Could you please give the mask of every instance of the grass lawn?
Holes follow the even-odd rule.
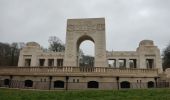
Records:
[[[0,92],[0,100],[170,100],[170,89],[139,89],[121,90],[111,90],[92,90],[72,91],[47,91],[29,90],[9,89],[2,89],[1,87]]]

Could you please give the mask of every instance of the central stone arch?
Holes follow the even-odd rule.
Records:
[[[106,57],[106,49],[105,32],[105,19],[103,18],[90,18],[86,19],[68,19],[67,21],[67,25],[66,42],[66,46],[64,58],[64,66],[78,66],[78,48],[82,41],[89,40],[93,42],[95,46],[95,59],[94,66],[97,67],[105,67],[107,66]]]
[[[87,40],[88,40],[94,43],[95,45],[95,42],[93,38],[87,35],[84,35],[80,37],[77,41],[77,53],[80,53],[79,52],[79,48],[81,43]],[[79,65],[79,59],[77,55],[77,65]],[[78,54],[78,55],[79,55],[80,54]]]

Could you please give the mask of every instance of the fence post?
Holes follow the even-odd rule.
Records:
[[[66,90],[68,90],[68,84],[69,76],[66,76]]]
[[[52,76],[49,76],[49,90],[51,90],[51,86]]]
[[[154,78],[156,87],[157,89],[157,77]]]
[[[117,83],[117,87],[119,91],[119,76],[116,77]]]
[[[9,87],[10,88],[11,88],[12,80],[13,76],[11,74],[10,76]]]

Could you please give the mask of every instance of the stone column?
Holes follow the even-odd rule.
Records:
[[[45,63],[44,66],[48,66],[48,59],[45,59]]]
[[[139,62],[137,58],[136,60],[136,68],[140,67],[139,66]]]
[[[26,66],[24,64],[25,60],[24,62],[24,58],[21,52],[20,54],[18,64],[19,68],[20,67]]]
[[[127,57],[126,62],[126,68],[130,68],[129,63],[129,59]]]
[[[29,66],[37,66],[37,55],[33,54],[31,60],[31,65]]]
[[[57,59],[54,58],[54,66],[57,66]]]
[[[116,68],[119,68],[119,59],[115,59],[116,63]]]
[[[114,59],[113,67],[116,68],[116,59]]]
[[[41,67],[40,66],[40,59],[37,59],[37,66]]]

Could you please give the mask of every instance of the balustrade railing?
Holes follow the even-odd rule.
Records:
[[[0,67],[0,75],[3,74],[17,74],[36,73],[36,74],[41,73],[49,74],[66,73],[97,73],[114,74],[153,74],[157,75],[158,74],[158,70],[156,69],[134,69],[126,68],[122,69],[116,68],[100,67],[71,67],[67,66],[69,67]]]

